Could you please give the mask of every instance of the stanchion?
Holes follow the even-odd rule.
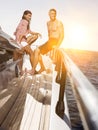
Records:
[[[61,56],[59,52],[58,54],[58,57],[56,63],[56,68],[55,68],[57,72],[56,82],[60,84],[59,98],[57,103],[56,108],[55,110],[57,115],[58,115],[62,118],[63,118],[65,109],[64,100],[64,96],[66,81],[66,69],[64,65],[64,62],[63,62],[61,57],[59,56]]]

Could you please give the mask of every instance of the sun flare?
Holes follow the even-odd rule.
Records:
[[[67,33],[65,39],[64,43],[65,42],[66,42],[66,46],[70,47],[71,48],[75,48],[79,49],[77,48],[81,49],[86,47],[89,41],[88,31],[87,28],[81,25],[77,24],[73,25],[72,25],[67,28],[67,32],[65,31]],[[67,42],[66,40],[67,38]],[[64,46],[63,44],[62,46]]]
[[[75,43],[79,43],[77,42],[81,43],[85,42],[87,40],[86,29],[81,26],[75,26],[71,28],[70,32],[70,36],[71,40]]]

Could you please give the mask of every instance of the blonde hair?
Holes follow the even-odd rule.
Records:
[[[53,8],[49,10],[49,12],[54,11],[56,15],[57,13],[56,9]]]

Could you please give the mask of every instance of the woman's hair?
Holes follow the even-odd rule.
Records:
[[[23,14],[22,19],[25,19],[26,21],[25,15],[29,14],[33,14],[32,13],[30,10],[25,10]],[[31,28],[30,27],[30,23],[29,21],[27,29]]]
[[[25,19],[25,15],[30,14],[32,14],[32,12],[28,10],[25,10],[23,14],[22,19]]]

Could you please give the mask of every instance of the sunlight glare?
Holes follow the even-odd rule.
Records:
[[[82,49],[86,47],[87,47],[87,45],[89,41],[88,31],[87,28],[82,25],[78,24],[73,24],[75,25],[72,25],[67,28],[67,32],[66,37],[68,37],[64,39],[66,40],[67,38],[67,43],[69,47],[69,48]],[[62,46],[64,46],[63,44]]]
[[[81,26],[77,26],[79,25],[72,27],[70,31],[70,36],[71,40],[75,43],[75,42],[79,42],[80,43],[81,42],[82,43],[86,41],[87,40],[86,37],[87,39],[86,34],[86,29]]]

